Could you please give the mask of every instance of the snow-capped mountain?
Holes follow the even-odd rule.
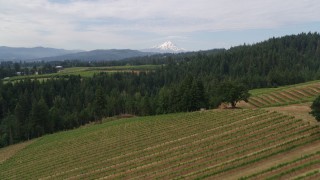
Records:
[[[182,48],[177,47],[174,43],[170,41],[167,41],[159,45],[153,47],[149,49],[145,49],[141,51],[147,52],[164,53],[176,53],[185,52],[186,50]]]

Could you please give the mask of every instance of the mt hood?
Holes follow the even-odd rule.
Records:
[[[170,41],[167,41],[159,45],[152,47],[153,48],[142,50],[146,52],[165,53],[176,53],[185,52],[186,50],[182,48],[177,47],[174,43]]]

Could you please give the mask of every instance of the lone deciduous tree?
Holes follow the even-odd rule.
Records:
[[[250,95],[247,88],[242,84],[241,84],[234,82],[224,82],[226,83],[222,83],[219,89],[219,93],[221,97],[221,102],[222,102],[230,103],[233,109],[234,107],[235,109],[237,102],[244,100],[243,101],[247,102],[250,96]]]

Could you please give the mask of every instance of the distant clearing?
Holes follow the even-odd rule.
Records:
[[[161,65],[141,65],[133,66],[128,65],[124,66],[116,66],[96,67],[78,67],[66,68],[56,73],[48,74],[37,75],[17,76],[11,77],[8,79],[2,80],[5,82],[21,80],[26,79],[36,79],[45,80],[49,78],[52,78],[67,75],[79,75],[83,77],[91,77],[95,74],[103,72],[109,73],[124,72],[133,73],[148,72],[153,71],[161,67]]]

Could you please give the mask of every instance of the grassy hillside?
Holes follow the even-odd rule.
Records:
[[[319,168],[320,132],[318,126],[314,126],[304,121],[275,112],[270,112],[263,110],[239,110],[215,110],[202,112],[184,113],[147,117],[142,117],[118,120],[97,125],[88,126],[78,129],[45,136],[36,140],[7,159],[0,163],[0,179],[63,179],[68,178],[73,179],[104,178],[108,179],[123,178],[141,179],[204,178],[210,178],[223,179],[227,177],[243,178],[266,177],[282,177],[317,176]],[[289,158],[285,167],[271,159]],[[255,167],[261,167],[253,172],[247,171]],[[303,147],[313,147],[312,149],[301,151]],[[262,166],[267,163],[271,166]],[[273,167],[276,171],[269,170]],[[295,171],[296,167],[300,171]]]
[[[252,96],[249,100],[249,104],[256,107],[267,107],[287,105],[292,104],[296,104],[313,101],[316,97],[320,95],[320,81],[313,81],[305,83],[288,86],[285,86],[277,88],[272,88],[256,89],[249,92],[253,95]]]

